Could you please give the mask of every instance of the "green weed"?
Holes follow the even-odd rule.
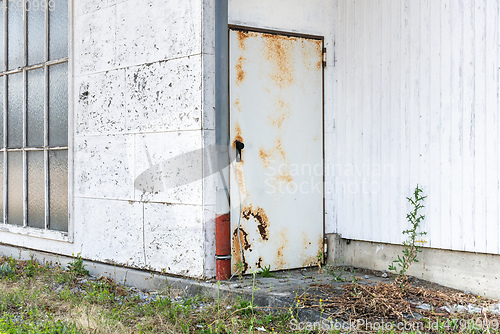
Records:
[[[269,278],[271,277],[275,277],[275,274],[271,272],[271,267],[269,264],[267,267],[263,267],[259,273],[260,276],[263,277]]]
[[[84,276],[89,275],[89,271],[85,269],[85,265],[83,264],[83,260],[81,257],[80,253],[78,253],[74,258],[67,266],[68,271],[77,275],[81,275]]]
[[[423,244],[427,241],[417,239],[420,237],[428,233],[424,231],[418,231],[420,224],[425,218],[425,216],[419,213],[424,206],[422,203],[427,196],[421,196],[422,188],[421,190],[417,184],[412,197],[407,197],[408,202],[411,204],[412,208],[406,217],[411,227],[410,229],[403,231],[403,234],[407,235],[407,240],[403,241],[404,250],[402,256],[398,255],[398,258],[389,265],[389,270],[396,272],[402,287],[406,278],[405,274],[413,263],[419,262],[417,258],[418,253],[421,252],[420,246],[417,244]]]

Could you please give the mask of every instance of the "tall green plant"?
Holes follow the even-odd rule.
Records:
[[[389,265],[389,270],[396,272],[400,281],[404,282],[406,278],[405,274],[413,263],[418,262],[417,256],[421,251],[419,244],[423,244],[427,242],[418,238],[428,233],[424,231],[418,231],[421,223],[426,217],[420,213],[422,208],[424,208],[423,202],[426,197],[421,195],[422,191],[417,184],[412,197],[406,197],[411,206],[411,211],[406,216],[408,222],[411,226],[410,229],[403,231],[403,235],[407,235],[407,240],[403,241],[404,250],[402,256],[398,255],[398,258]]]

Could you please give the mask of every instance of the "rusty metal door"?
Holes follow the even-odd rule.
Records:
[[[230,109],[230,136],[232,143],[232,158],[237,158],[231,171],[231,188],[232,270],[248,272],[270,266],[272,270],[304,267],[316,265],[323,248],[324,189],[323,184],[323,42],[321,38],[292,36],[233,28],[230,32],[229,42]]]

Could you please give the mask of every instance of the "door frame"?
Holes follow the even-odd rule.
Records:
[[[323,256],[322,260],[322,264],[326,263],[327,253],[327,244],[325,226],[325,201],[326,181],[325,146],[325,70],[326,64],[324,56],[326,52],[326,49],[324,43],[324,36],[318,35],[306,34],[295,32],[261,28],[247,26],[228,24],[227,37],[227,71],[228,75],[227,88],[228,93],[227,98],[227,137],[229,141],[228,146],[228,153],[231,152],[230,124],[231,120],[231,105],[230,101],[231,91],[230,86],[231,82],[230,71],[230,35],[231,31],[235,31],[252,32],[291,37],[303,38],[307,39],[320,40],[322,45],[322,93],[322,132],[322,154],[323,180],[322,189],[323,193],[322,206],[322,232],[323,248],[322,252]],[[228,196],[229,208],[231,208],[231,199],[230,190],[232,185],[230,178],[228,178]]]

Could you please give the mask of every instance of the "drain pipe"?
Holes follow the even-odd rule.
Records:
[[[216,236],[216,278],[218,281],[223,280],[228,280],[231,276],[231,249],[230,216],[229,175],[229,130],[228,121],[229,117],[228,100],[229,96],[228,79],[228,0],[215,0],[215,124],[217,168],[219,175],[216,186]]]

